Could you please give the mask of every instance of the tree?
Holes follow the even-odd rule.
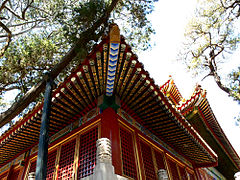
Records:
[[[180,54],[180,58],[186,63],[187,67],[191,70],[197,75],[204,73],[207,74],[202,78],[204,79],[207,77],[212,76],[220,89],[221,89],[227,93],[240,103],[240,67],[234,69],[229,75],[225,76],[221,72],[220,65],[224,64],[226,66],[231,55],[237,48],[240,41],[240,32],[239,28],[240,4],[240,0],[205,0],[199,2],[198,6],[195,13],[195,17],[191,20],[186,31],[186,41],[183,49]],[[228,81],[222,81],[223,78],[228,78]]]
[[[15,89],[19,91],[16,98],[16,102],[20,99],[25,101],[24,106],[35,99],[44,88],[44,82],[43,77],[45,72],[50,71],[51,76],[56,77],[60,82],[69,69],[78,64],[83,60],[95,43],[97,43],[107,30],[109,24],[112,20],[128,24],[128,30],[124,29],[126,39],[133,44],[136,44],[143,49],[150,47],[148,41],[153,30],[150,22],[147,18],[147,14],[151,13],[153,9],[155,0],[138,0],[134,1],[128,0],[85,0],[81,1],[73,0],[55,0],[51,1],[31,0],[24,1],[4,0],[0,6],[1,17],[0,18],[0,43],[1,47],[0,60],[0,103],[5,92]],[[12,107],[16,107],[6,114],[17,113],[16,108],[19,104],[14,103]],[[66,73],[59,74],[62,70],[73,58],[71,63],[65,70]],[[0,122],[5,116],[6,112],[1,114]],[[38,85],[30,91],[28,90],[36,84]],[[32,98],[28,98],[33,94]]]

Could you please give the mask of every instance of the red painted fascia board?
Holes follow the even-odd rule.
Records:
[[[156,88],[156,85],[152,82],[149,84],[152,85],[154,88],[158,93],[158,94],[162,100],[167,106],[168,108],[181,123],[189,132],[200,144],[201,145],[204,147],[213,158],[214,159],[217,161],[217,156],[211,151],[214,151],[208,148],[207,144],[206,146],[206,142],[202,142],[202,140],[196,135],[197,131],[195,132],[190,128],[186,122],[184,122],[182,118],[185,118],[180,115],[182,115],[181,113],[176,111],[168,101],[163,93],[160,89],[161,88]],[[143,122],[141,118],[136,115],[130,108],[127,108],[129,110],[129,114],[133,117],[137,119],[135,120],[140,120],[140,122]],[[200,91],[194,96],[195,98],[200,92]],[[149,77],[146,78],[149,79]],[[128,105],[124,104],[125,105],[127,106]]]
[[[85,116],[86,112],[88,112],[90,107],[95,106],[96,106],[96,104],[97,100],[96,100],[91,103],[93,104],[89,104],[81,113],[81,115],[80,114],[75,116],[71,121],[72,122],[76,120],[77,118],[81,117],[82,113],[84,113]],[[1,166],[3,166],[9,162],[10,162],[16,158],[20,155],[33,147],[39,143],[38,142],[34,143],[34,144],[30,146],[31,147],[26,149],[28,150],[24,150],[17,154],[12,158],[8,160],[4,163],[2,164],[4,165],[0,165]],[[29,118],[27,118],[23,123],[27,121]],[[43,106],[41,104],[41,106],[39,108]],[[36,110],[36,111],[37,112],[39,109]],[[34,112],[33,115],[35,114]]]
[[[122,106],[123,104],[122,109],[126,110],[127,113],[130,113],[128,114],[138,122],[141,124],[143,121],[136,113],[132,110],[123,102],[121,102]],[[195,133],[196,132],[191,133],[190,131],[191,134],[195,135],[196,136],[194,136],[203,147],[207,150],[209,149],[207,147],[202,145],[201,142],[202,141],[194,134],[192,133]],[[191,159],[190,161],[188,157],[185,157],[187,156],[183,154],[178,152],[178,153],[187,159],[192,163],[195,163],[191,161]],[[216,161],[217,164],[217,157],[213,154],[208,151]],[[164,100],[165,104],[166,104],[166,102],[168,101]],[[150,128],[149,130],[153,132]],[[188,130],[189,131],[189,128],[187,128]]]
[[[56,94],[60,92],[61,88],[66,87],[66,84],[71,81],[71,78],[77,76],[76,73],[80,71],[84,72],[83,71],[83,65],[87,65],[89,64],[88,60],[96,56],[96,52],[98,51],[102,51],[102,45],[109,42],[109,38],[104,38],[101,43],[100,43],[94,48],[93,49],[90,53],[85,59],[82,64],[73,71],[72,72],[64,81],[56,90],[54,90],[52,95],[54,98]],[[21,126],[28,120],[37,113],[37,111],[43,107],[43,103],[41,103],[41,104],[37,109],[33,111],[31,115],[28,115],[27,113],[27,117],[22,119],[22,121],[14,126],[10,130],[3,134],[3,135],[0,140],[0,143],[13,132]]]
[[[188,103],[192,101],[193,99],[193,101],[197,99],[198,97],[199,99],[199,96],[201,93],[199,90],[195,95],[190,97],[191,98],[185,101],[187,102],[184,103],[179,107],[178,108],[179,111],[181,111],[186,108],[185,112],[188,108],[190,108]],[[190,105],[192,105],[191,103]]]
[[[214,167],[218,166],[218,162],[213,162],[215,163],[205,163],[197,164],[193,164],[193,167],[196,168],[201,168]]]
[[[5,139],[13,132],[20,127],[33,116],[43,107],[43,103],[41,103],[37,108],[33,110],[34,111],[29,113],[31,114],[27,114],[27,117],[22,119],[21,121],[14,126],[11,128],[13,129],[11,129],[4,134],[3,135],[1,138],[0,143]]]
[[[48,148],[50,148],[55,145],[62,141],[67,137],[72,135],[73,134],[77,133],[77,132],[93,123],[95,121],[99,119],[101,119],[102,115],[100,114],[98,115],[85,123],[80,126],[69,133],[61,137],[52,143],[50,144]],[[36,153],[30,155],[29,158],[30,159],[37,155],[38,152],[34,152]],[[38,143],[34,144],[37,145],[37,144]]]
[[[174,115],[182,124],[184,127],[185,128],[189,131],[191,135],[193,135],[202,146],[207,150],[210,155],[211,153],[211,155],[217,162],[217,158],[211,151],[213,150],[211,150],[206,146],[206,142],[202,142],[201,138],[200,140],[199,138],[196,134],[186,123],[187,122],[184,122],[182,118],[185,118],[181,116],[180,112],[177,112],[176,109],[175,110],[172,106],[166,99],[163,95],[164,94],[160,93],[159,94],[164,102],[168,107],[170,110]]]
[[[167,86],[169,86],[170,79],[161,86],[160,87],[159,89],[161,90],[165,88]],[[164,93],[166,93],[165,90]]]
[[[162,150],[172,156],[176,159],[182,163],[186,166],[190,168],[191,169],[193,168],[189,166],[187,166],[189,165],[185,163],[177,157],[174,155],[176,154],[174,154],[169,151],[163,146],[162,146],[155,142],[149,137],[147,136],[138,129],[132,125],[124,119],[119,115],[117,113],[118,118],[128,126],[136,132],[145,138],[152,143],[158,147],[160,146]],[[180,153],[177,153],[182,156],[186,159],[193,165],[195,163],[190,160],[184,155]]]
[[[37,142],[35,143],[28,148],[23,150],[14,156],[12,156],[14,157],[8,160],[2,164],[1,163],[0,168],[7,164],[8,163],[12,161],[22,154],[26,152],[32,148],[39,143]]]
[[[240,171],[240,167],[237,163],[233,158],[231,155],[222,143],[218,136],[215,134],[214,130],[213,130],[208,122],[205,117],[203,113],[199,107],[197,107],[200,114],[200,115],[204,121],[204,122],[207,127],[211,132],[217,140],[218,142],[229,157],[231,157],[231,159],[238,168]],[[229,144],[231,148],[234,152],[237,157],[238,158],[239,158],[238,154],[236,152],[229,141],[228,140],[225,134],[218,123],[217,124],[218,128],[220,129],[221,133],[224,137],[227,142],[227,144]]]

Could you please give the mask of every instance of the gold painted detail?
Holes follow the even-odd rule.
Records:
[[[136,60],[132,60],[130,66],[130,67],[127,72],[127,73],[123,82],[123,85],[122,85],[120,93],[119,93],[121,97],[123,95],[123,91],[124,91],[127,84],[128,79],[129,80],[134,68],[136,65],[137,61]]]
[[[90,75],[88,66],[86,65],[84,65],[83,68],[86,78],[86,80],[84,84],[83,85],[85,90],[88,95],[90,95],[91,99],[91,103],[95,98],[96,100],[96,94],[95,89],[93,83],[93,81]],[[90,91],[88,90],[87,83],[89,84],[90,90]]]
[[[31,150],[30,156],[31,155],[38,151],[38,145],[34,146]]]
[[[128,104],[131,104],[133,101],[133,105],[135,105],[138,98],[137,98],[142,92],[146,90],[146,87],[147,89],[150,84],[150,81],[145,79],[142,81],[145,81],[143,86],[140,87],[140,88],[132,98],[129,102]]]
[[[119,79],[117,87],[117,91],[119,94],[121,86],[123,81],[124,75],[127,68],[129,62],[132,55],[132,53],[128,52],[126,54],[126,58],[124,62],[122,63],[124,63],[123,66],[121,73],[119,77]]]
[[[135,89],[133,88],[137,88],[135,86],[136,82],[135,82],[141,71],[141,68],[136,68],[136,70],[134,74],[133,75],[132,79],[129,83],[129,84],[123,94],[122,98],[123,100],[127,97],[128,99],[130,96],[130,94],[128,93],[132,92],[130,91]]]
[[[0,174],[9,169],[11,165],[11,162],[9,162],[9,163],[0,168]]]
[[[103,61],[103,84],[104,82],[103,87],[105,91],[106,85],[107,77],[106,79],[107,75],[107,69],[108,55],[108,44],[104,44],[103,47],[103,58],[104,56]]]
[[[112,24],[114,25],[111,25],[110,30],[110,34],[109,32],[110,36],[110,43],[120,43],[120,32],[119,28],[116,24]]]
[[[81,118],[79,122],[81,126],[83,124],[85,123],[98,115],[98,111],[97,108],[95,108],[93,109],[86,114],[87,115],[84,115],[82,119]]]
[[[77,78],[73,77],[72,79],[71,77],[71,82],[73,83],[76,88],[76,89],[70,84],[72,83],[68,83],[67,86],[73,93],[76,97],[79,97],[77,98],[81,100],[82,99],[84,100],[80,102],[85,104],[83,105],[86,107],[89,103],[90,105],[90,101],[89,100],[83,91],[83,90],[80,86],[77,81],[78,81]],[[80,72],[77,73],[78,78],[82,78],[82,73]],[[81,82],[80,79],[79,81]]]
[[[50,137],[49,142],[52,143],[53,142],[64,135],[70,132],[72,128],[71,129],[72,125],[73,124],[71,124],[67,126],[55,134]]]
[[[120,49],[120,53],[117,65],[117,68],[115,82],[117,82],[113,85],[115,86],[114,89],[116,89],[117,88],[120,74],[121,71],[120,70],[122,66],[123,60],[123,56],[125,52],[126,46],[125,44],[121,44],[120,46],[121,48]]]
[[[133,97],[134,99],[137,93],[137,89],[141,86],[139,85],[145,80],[146,76],[145,74],[141,74],[140,77],[140,78],[133,87],[132,91],[130,91],[130,95],[128,95],[125,101],[125,102],[129,102],[131,96],[131,100]]]
[[[24,158],[25,153],[22,154],[15,159],[13,164],[15,165],[19,165],[21,162],[22,160],[23,162]]]
[[[100,91],[98,78],[96,69],[95,64],[96,64],[94,59],[90,59],[89,64],[90,62],[90,66],[94,80],[94,85],[97,91],[97,96],[101,95],[100,94]]]
[[[161,147],[165,149],[169,152],[173,154],[179,159],[190,167],[192,167],[191,163],[189,162],[181,156],[173,149],[156,136],[153,134],[147,129],[137,122],[129,115],[123,110],[119,108],[118,115],[119,115],[125,120],[139,130],[144,134],[154,141],[156,143]],[[163,151],[163,150],[142,136],[140,134],[139,137],[153,146],[158,150]],[[130,120],[130,118],[132,119],[134,120]],[[132,123],[133,122],[135,123]]]
[[[84,78],[83,75],[83,73],[82,72],[78,72],[77,74],[80,81],[80,83],[83,87],[83,91],[84,89],[85,93],[82,93],[82,96],[87,99],[89,105],[93,100],[91,94],[90,96],[91,92],[90,94],[90,89],[88,88],[87,83]],[[87,96],[87,98],[85,95],[86,92]],[[76,87],[81,87],[79,85]],[[86,69],[85,70],[86,72]]]

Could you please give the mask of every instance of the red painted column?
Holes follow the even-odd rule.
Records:
[[[101,127],[101,138],[105,138],[105,137],[111,140],[112,146],[112,161],[115,171],[116,174],[121,175],[122,175],[122,163],[121,159],[120,142],[120,134],[119,125],[117,117],[117,114],[116,114],[114,109],[110,107],[109,107],[102,112]]]
[[[21,166],[20,169],[19,175],[18,176],[18,180],[21,180],[25,178],[23,178],[25,170],[25,166]]]
[[[6,180],[12,180],[10,179],[12,172],[13,174],[13,165],[11,163],[11,165],[8,172]]]
[[[24,180],[25,175],[27,168],[29,164],[29,156],[28,154],[27,158],[24,159],[25,162],[24,163],[23,171],[21,175],[21,180]]]

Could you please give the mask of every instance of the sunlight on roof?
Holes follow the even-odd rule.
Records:
[[[217,87],[213,79],[209,78],[203,81],[199,80],[203,77],[198,79],[194,78],[190,73],[188,73],[184,65],[176,61],[178,51],[181,47],[181,44],[184,39],[185,28],[188,22],[194,14],[194,10],[196,6],[196,1],[188,0],[179,1],[176,0],[172,1],[162,1],[158,2],[154,13],[150,16],[154,27],[156,31],[156,35],[153,36],[153,42],[155,45],[150,52],[141,52],[138,57],[145,67],[157,84],[162,85],[169,79],[169,75],[171,75],[179,90],[185,100],[192,95],[196,83],[201,84],[203,89],[207,89],[207,97],[210,103],[212,109],[218,121],[229,140],[239,155],[240,153],[240,142],[238,138],[240,135],[240,130],[239,126],[236,126],[236,122],[234,118],[238,115],[240,107],[237,103],[232,101],[227,95]],[[231,62],[231,67],[237,67],[233,65],[238,64],[237,56],[233,56],[233,60]],[[232,69],[227,66],[228,71]],[[237,54],[240,52],[240,51],[235,53]]]

